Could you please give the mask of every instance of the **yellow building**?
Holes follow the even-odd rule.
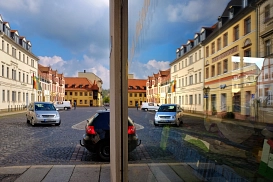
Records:
[[[65,77],[65,100],[70,101],[72,105],[76,102],[77,107],[97,106],[100,106],[100,103],[98,98],[100,97],[99,92],[98,93],[99,88],[95,81],[92,83],[89,79],[81,77]]]
[[[142,79],[128,79],[128,107],[135,107],[137,103],[139,106],[139,108],[142,104],[142,102],[146,102],[146,80]]]
[[[218,23],[215,24],[213,32],[203,42],[205,57],[205,70],[204,75],[205,79],[204,92],[206,103],[205,107],[209,115],[222,115],[228,112],[232,112],[235,114],[235,118],[244,120],[246,117],[251,115],[250,110],[250,103],[256,91],[255,86],[255,78],[258,73],[258,68],[257,66],[251,57],[257,57],[257,24],[255,8],[247,4],[247,1],[230,1],[223,13],[218,19]],[[203,31],[207,31],[204,28]]]

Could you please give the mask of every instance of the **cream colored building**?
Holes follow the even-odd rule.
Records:
[[[209,87],[210,89],[207,100],[208,102],[208,114],[220,116],[228,112],[233,112],[236,119],[244,120],[251,115],[250,106],[252,99],[255,94],[256,90],[254,79],[250,80],[246,79],[247,77],[251,78],[257,76],[258,72],[258,68],[252,60],[251,57],[257,58],[257,15],[254,7],[246,3],[249,1],[230,1],[221,16],[218,17],[218,21],[211,35],[203,41],[205,57],[205,88]]]
[[[203,36],[201,36],[204,31],[200,34],[196,33],[193,40],[189,40],[186,44],[181,46],[177,51],[177,58],[170,64],[172,88],[171,97],[171,102],[178,104],[185,110],[192,112],[203,112],[203,88],[204,84],[203,79],[204,63],[202,46],[200,44]]]
[[[4,21],[0,14],[0,55],[1,59],[0,86],[1,95],[0,100],[0,110],[14,110],[23,108],[24,106],[37,99],[37,90],[33,89],[33,75],[38,76],[38,59],[31,51],[32,47],[31,42],[26,39],[25,37],[21,36],[17,30],[12,30],[10,24]]]
[[[91,84],[96,84],[99,88],[99,90],[97,91],[93,91],[93,93],[97,99],[98,106],[102,106],[103,105],[102,92],[102,87],[103,81],[95,74],[91,72],[86,72],[86,70],[83,71],[85,72],[78,72],[78,77],[83,77],[88,79],[92,81],[93,83]]]

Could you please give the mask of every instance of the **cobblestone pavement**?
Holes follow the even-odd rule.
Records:
[[[98,108],[77,108],[77,110],[63,111],[59,111],[62,118],[62,122],[61,126],[47,125],[36,126],[34,127],[26,123],[26,119],[24,113],[0,117],[1,126],[0,131],[1,142],[0,145],[0,166],[24,165],[35,164],[60,164],[83,163],[102,163],[95,154],[88,152],[84,147],[80,146],[79,141],[82,137],[84,133],[84,127],[87,119],[92,115],[93,115]],[[137,149],[129,154],[129,162],[135,162],[139,163],[144,162],[164,161],[175,162],[174,157],[167,151],[160,148],[160,142],[154,142],[153,138],[149,136],[149,128],[154,127],[150,124],[146,126],[145,130],[139,125],[137,123],[142,122],[147,122],[146,121],[135,121],[139,128],[137,132],[142,143]]]
[[[137,133],[142,144],[129,154],[129,163],[165,163],[186,162],[202,175],[208,178],[213,176],[208,176],[207,170],[198,169],[199,163],[205,163],[219,170],[226,170],[223,166],[239,169],[246,178],[250,179],[254,178],[254,175],[259,167],[256,157],[258,157],[253,155],[253,149],[260,149],[264,138],[261,134],[260,129],[248,127],[235,127],[229,123],[221,123],[217,124],[210,122],[204,122],[203,118],[193,117],[185,114],[184,123],[182,127],[155,127],[153,124],[154,113],[133,110],[129,108],[129,115],[135,121],[137,128]],[[77,108],[77,110],[65,111],[60,111],[62,122],[61,126],[41,126],[33,127],[27,123],[23,113],[9,116],[0,116],[1,125],[0,132],[1,141],[0,146],[0,166],[28,165],[43,164],[89,164],[106,163],[100,161],[95,154],[88,152],[84,147],[80,146],[79,141],[82,137],[84,133],[85,120],[95,113],[98,108]],[[209,150],[204,147],[204,143],[209,146]],[[4,176],[5,180],[14,176]],[[231,174],[232,170],[225,173]],[[210,175],[216,172],[209,172]],[[232,131],[229,135],[228,131]]]

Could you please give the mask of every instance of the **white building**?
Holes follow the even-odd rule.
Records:
[[[22,109],[26,105],[35,100],[37,96],[37,91],[33,87],[33,75],[38,75],[37,71],[38,65],[38,59],[31,51],[31,45],[30,41],[27,41],[25,37],[20,36],[18,30],[12,30],[8,22],[4,22],[0,14],[0,55],[1,59],[0,84],[1,97],[0,98],[0,110],[15,110]]]
[[[200,112],[200,113],[204,111],[203,104],[203,93],[204,83],[203,81],[204,69],[203,48],[200,43],[201,41],[202,29],[200,34],[196,33],[193,40],[189,40],[186,44],[181,46],[177,51],[177,58],[170,64],[171,68],[171,81],[174,85],[172,91],[171,97],[172,103],[180,104],[183,109],[187,111],[194,112]]]

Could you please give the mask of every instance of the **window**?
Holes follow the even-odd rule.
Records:
[[[201,78],[202,80],[201,76],[201,72],[199,72],[199,83],[201,83]]]
[[[2,90],[2,101],[5,101],[5,90]]]
[[[129,97],[132,97],[132,93],[131,94],[130,92]]]
[[[201,55],[201,50],[199,50],[199,58],[200,60],[202,56]]]
[[[207,66],[206,71],[206,79],[210,78],[209,77],[209,68]]]
[[[238,40],[239,38],[239,26],[238,25],[234,27],[234,41]]]
[[[195,85],[197,82],[197,72],[195,75]]]
[[[270,40],[266,40],[265,43],[265,56],[267,56],[271,54],[271,41]]]
[[[215,42],[213,42],[211,46],[211,54],[214,54],[215,52]]]
[[[23,84],[25,81],[25,73],[23,73]]]
[[[9,77],[9,67],[7,67],[7,75],[6,75],[8,79]]]
[[[89,96],[92,96],[92,92],[89,92]]]
[[[12,91],[12,102],[15,102],[16,100],[16,92],[14,91]]]
[[[178,71],[177,70],[176,65],[174,65],[174,72]]]
[[[192,85],[193,83],[193,75],[189,76],[189,85]]]
[[[76,95],[74,96],[78,96],[78,92],[73,93]]]
[[[190,95],[189,98],[189,104],[192,105],[193,103],[193,95]]]
[[[206,57],[210,56],[209,55],[209,47],[207,45],[206,50]]]
[[[28,80],[28,75],[26,75],[26,83],[28,83],[29,79]]]
[[[2,76],[4,76],[4,65],[2,65]]]
[[[9,44],[7,44],[7,52],[9,55]]]
[[[7,90],[7,100],[9,103],[10,99],[10,92],[11,91]]]
[[[269,3],[266,7],[265,5],[265,11],[264,9],[265,14],[264,15],[264,23],[266,23],[270,18],[270,6]]]
[[[228,69],[228,60],[224,60],[223,63],[223,73],[227,73]]]
[[[214,77],[215,75],[215,65],[212,65],[211,68],[211,77]]]
[[[142,93],[139,93],[139,97],[142,97]]]
[[[220,62],[218,63],[217,64],[217,75],[220,75],[222,73],[221,70],[221,62]]]
[[[83,93],[81,92],[80,91],[79,96],[83,96]]]
[[[221,38],[218,38],[217,41],[217,50],[218,52],[221,48]]]
[[[248,18],[244,21],[245,29],[245,34],[247,34],[251,32],[251,18],[250,17]]]
[[[182,78],[182,88],[184,85],[184,78]]]
[[[70,96],[74,95],[72,93],[72,92],[70,92]]]
[[[199,94],[198,99],[198,104],[201,105],[201,94]]]
[[[84,96],[88,96],[88,92],[84,92]]]
[[[189,61],[189,65],[193,64],[193,56],[190,56]]]
[[[137,97],[137,93],[136,94],[135,92],[134,97]]]
[[[225,33],[223,36],[223,47],[226,47],[228,44],[228,33]]]
[[[196,62],[198,58],[197,57],[197,51],[195,54],[195,62]]]
[[[244,57],[251,57],[251,49],[248,49],[244,51]]]
[[[19,76],[18,80],[20,83],[21,79],[21,72],[19,72],[18,76]]]

